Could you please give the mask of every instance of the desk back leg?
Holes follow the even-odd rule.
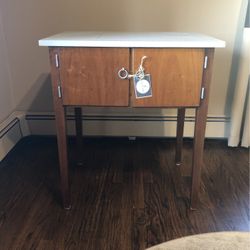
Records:
[[[203,72],[202,86],[205,90],[205,96],[201,101],[200,105],[196,110],[195,126],[194,139],[193,153],[192,174],[191,200],[190,208],[194,210],[196,209],[198,204],[200,187],[201,173],[201,169],[203,165],[203,157],[204,143],[206,124],[207,115],[208,107],[209,92],[212,73],[212,68],[214,52],[214,49],[206,49],[205,53],[208,58],[208,63],[206,68]]]
[[[182,160],[182,156],[183,138],[184,125],[185,115],[185,108],[178,108],[177,123],[177,132],[176,149],[175,162],[177,166],[181,165]]]
[[[76,137],[77,155],[77,164],[78,166],[82,166],[83,165],[82,152],[83,145],[82,140],[82,111],[81,107],[77,107],[74,109],[75,113],[75,123]]]
[[[55,53],[59,53],[57,48],[50,49],[51,76],[52,80],[52,87],[53,93],[54,107],[56,122],[57,141],[58,149],[59,160],[60,172],[60,177],[61,191],[63,206],[66,209],[70,209],[71,205],[70,198],[69,182],[68,165],[67,141],[67,137],[66,122],[65,115],[66,109],[63,105],[62,98],[58,94],[58,84],[60,81],[60,74],[55,62]]]

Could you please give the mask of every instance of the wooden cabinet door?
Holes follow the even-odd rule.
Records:
[[[60,79],[62,90],[63,105],[75,105],[98,106],[128,106],[129,102],[129,80],[121,80],[118,76],[118,71],[123,67],[129,69],[129,49],[121,48],[60,48],[60,62],[59,60]]]
[[[152,90],[152,97],[136,99],[134,92],[134,87],[132,87],[132,106],[137,107],[182,107],[180,106],[192,107],[199,106],[200,102],[200,95],[203,71],[204,53],[204,49],[195,48],[179,49],[175,48],[163,49],[155,49],[137,48],[133,50],[133,63],[132,68],[135,73],[143,56],[147,56],[147,58],[144,62],[143,66],[145,69],[145,73],[151,74]]]

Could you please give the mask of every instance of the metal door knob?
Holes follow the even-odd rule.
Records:
[[[118,72],[118,74],[119,78],[123,80],[128,78],[129,74],[127,70],[123,67],[124,68],[121,68]]]

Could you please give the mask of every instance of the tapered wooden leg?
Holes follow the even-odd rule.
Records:
[[[82,111],[81,107],[76,107],[75,110],[75,121],[76,137],[77,155],[77,165],[81,166],[83,165],[82,154],[82,149],[83,145],[82,140]]]
[[[192,179],[191,200],[191,209],[196,209],[196,208],[198,204],[198,197],[200,188],[201,170],[203,163],[203,154],[204,142],[206,123],[207,111],[203,108],[197,108],[196,112],[195,129],[194,139],[193,154],[192,175]]]
[[[201,90],[203,93],[201,100],[200,106],[196,110],[195,126],[194,139],[193,154],[192,173],[192,179],[191,196],[191,200],[190,209],[196,209],[198,204],[199,196],[200,185],[201,175],[201,170],[203,163],[203,155],[204,141],[206,125],[207,112],[208,108],[208,101],[210,85],[212,73],[212,66],[214,51],[214,49],[206,49],[205,54],[208,58],[207,62],[207,66],[204,70],[203,73],[202,86],[203,90]]]
[[[185,108],[180,108],[178,109],[177,124],[177,133],[176,150],[176,154],[175,159],[176,165],[181,165],[182,159],[182,155],[183,137],[184,126],[185,114]]]
[[[65,112],[65,108],[62,106],[58,106],[56,109],[56,120],[57,136],[58,152],[59,156],[60,172],[61,192],[62,196],[63,206],[66,209],[70,209],[71,205],[70,198],[69,184],[68,167],[67,143],[66,128]]]
[[[59,161],[60,171],[60,177],[61,191],[63,207],[66,209],[70,209],[71,205],[70,198],[69,181],[68,166],[67,143],[67,137],[66,122],[65,115],[66,109],[63,105],[61,89],[60,80],[60,73],[55,60],[57,54],[61,52],[56,48],[50,48],[50,55],[51,71],[52,85],[54,105],[55,114],[56,122],[57,140],[58,148]]]

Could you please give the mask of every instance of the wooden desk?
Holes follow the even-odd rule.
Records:
[[[190,207],[195,208],[197,204],[201,173],[209,91],[209,87],[211,79],[214,48],[226,46],[223,41],[205,35],[181,33],[116,33],[77,32],[73,33],[62,33],[39,41],[39,46],[49,46],[56,123],[59,155],[62,199],[64,208],[69,209],[71,205],[68,170],[65,110],[67,106],[75,106],[77,141],[78,146],[81,147],[82,126],[81,117],[81,106],[137,107],[146,108],[154,107],[165,108],[178,108],[176,156],[176,164],[180,165],[185,112],[185,108],[192,108],[196,109],[192,171],[192,179]],[[145,98],[136,98],[133,81],[128,79],[121,79],[125,71],[118,77],[119,69],[124,69],[131,74],[136,72],[144,56],[147,57],[143,63],[144,70],[151,75],[152,83],[152,96]]]

